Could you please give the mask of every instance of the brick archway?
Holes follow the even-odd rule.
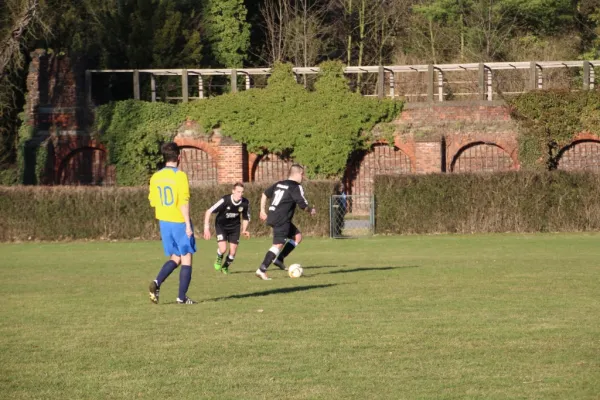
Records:
[[[373,191],[373,183],[374,177],[378,175],[395,174],[406,174],[411,173],[413,169],[411,161],[409,156],[396,146],[390,146],[382,143],[373,145],[370,151],[365,151],[354,153],[349,160],[349,165],[345,173],[344,181],[348,194],[370,196]],[[369,211],[360,209],[360,203],[356,203],[354,212]],[[368,200],[364,203],[368,206]]]
[[[217,164],[213,157],[207,152],[199,147],[187,145],[180,146],[181,152],[181,156],[180,169],[187,174],[190,186],[196,186],[206,184],[214,184],[218,183],[218,171]]]
[[[584,139],[582,140],[577,140],[566,146],[559,151],[557,158],[557,169],[570,171],[577,170],[600,171],[600,140],[594,139]]]
[[[265,153],[265,154],[257,156],[253,160],[250,172],[250,181],[255,182],[267,182],[272,183],[287,178],[290,168],[294,161],[288,157],[279,155],[272,153]]]
[[[480,141],[476,141],[468,144],[460,148],[454,156],[450,165],[450,172],[489,172],[506,171],[515,169],[514,161],[509,153],[503,148],[495,143]]]
[[[65,156],[59,166],[57,177],[57,183],[64,185],[100,185],[104,184],[107,177],[106,152],[103,148],[89,146],[84,146],[72,151]]]

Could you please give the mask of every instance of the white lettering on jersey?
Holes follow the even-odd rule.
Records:
[[[239,214],[237,213],[227,213],[225,214],[226,218],[234,218],[238,217]]]
[[[300,191],[300,193],[303,199],[306,203],[307,205],[308,203],[308,202],[306,198],[305,197],[303,188],[300,184],[298,187]]]
[[[280,184],[277,184],[276,187],[283,189],[289,189],[289,186]]]
[[[280,203],[285,192],[285,190],[276,190],[274,193],[274,197],[272,202],[270,206],[275,207]],[[268,208],[271,209],[271,208],[272,207]]]

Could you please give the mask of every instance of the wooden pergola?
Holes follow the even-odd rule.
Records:
[[[600,67],[600,59],[589,61],[542,61],[442,64],[374,66],[349,66],[344,69],[345,74],[377,74],[376,96],[380,98],[389,97],[396,97],[396,75],[403,74],[425,73],[427,90],[422,95],[428,102],[445,101],[444,94],[445,85],[444,74],[450,72],[477,72],[477,99],[485,101],[493,101],[493,77],[495,72],[505,70],[515,70],[527,71],[528,77],[527,90],[544,89],[544,84],[542,71],[553,69],[580,69],[582,77],[582,90],[595,89],[595,75],[594,68]],[[168,98],[187,102],[191,99],[205,99],[204,77],[223,76],[230,78],[232,92],[238,92],[238,77],[245,77],[245,90],[251,89],[251,76],[268,76],[271,72],[271,68],[242,68],[236,69],[225,68],[221,69],[123,69],[101,70],[86,70],[85,80],[86,84],[86,99],[91,105],[92,97],[92,74],[131,74],[133,78],[133,98],[140,100],[140,74],[150,74],[151,101],[157,101],[156,88],[156,76],[181,76],[181,96]],[[318,67],[295,67],[293,71],[298,82],[299,76],[316,75],[321,71]],[[189,76],[197,76],[198,97],[189,97]],[[387,80],[389,90],[385,90]]]

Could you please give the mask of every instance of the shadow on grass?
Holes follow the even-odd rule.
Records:
[[[316,289],[321,289],[336,286],[339,284],[323,284],[321,285],[310,285],[280,288],[251,293],[241,294],[234,295],[203,300],[202,302],[229,300],[230,299],[241,299],[253,297],[259,297],[277,294],[284,294],[304,291]]]
[[[340,269],[333,271],[310,274],[314,276],[324,274],[332,274],[349,273],[369,271],[386,271],[399,269],[418,268],[418,265],[412,265],[408,266],[395,266],[373,267],[364,267],[345,269]],[[312,267],[308,266],[310,267],[305,267],[305,269],[316,268],[325,268],[329,266],[322,266]]]
[[[322,265],[320,266],[307,266],[302,268],[306,270],[309,269],[333,268],[345,267],[343,266],[345,265]],[[254,271],[231,271],[228,273],[233,274],[253,274],[256,272]],[[273,265],[269,266],[269,271],[282,271],[277,267]],[[293,263],[288,264],[292,266]]]

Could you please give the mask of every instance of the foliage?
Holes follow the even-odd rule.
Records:
[[[47,148],[48,140],[41,144],[35,136],[35,130],[26,112],[21,112],[18,117],[22,120],[18,133],[18,146],[17,161],[18,183],[23,184],[36,184],[41,183],[46,174]]]
[[[176,129],[180,124],[182,119],[176,106],[163,103],[153,103],[130,100],[99,107],[96,112],[96,119],[97,129],[102,132],[101,139],[106,145],[110,158],[110,163],[116,165],[116,177],[119,184],[132,186],[145,183],[153,170],[159,165],[162,160],[160,153],[160,144],[171,139],[175,134]]]
[[[375,177],[374,190],[377,201],[376,228],[377,233],[396,234],[470,233],[487,232],[551,232],[596,231],[600,229],[600,206],[597,200],[600,195],[600,175],[583,172],[569,173],[562,171],[521,171],[517,172],[486,174],[473,173],[381,176]]]
[[[29,238],[37,240],[96,239],[159,239],[153,212],[147,200],[147,187],[124,188],[120,187],[107,188],[93,187],[37,186],[33,187],[0,187],[0,241],[25,240]],[[304,184],[306,195],[311,204],[316,206],[319,212],[314,218],[303,212],[297,212],[295,220],[308,235],[329,236],[329,196],[335,183],[331,181],[311,181]],[[203,227],[199,224],[204,213],[217,199],[231,191],[231,185],[216,185],[197,188],[191,188],[191,214],[199,229]],[[266,236],[270,234],[269,227],[259,222],[260,200],[262,193],[266,187],[258,184],[247,184],[244,196],[251,201],[252,222],[251,229],[253,236]],[[198,231],[197,238],[202,234]]]
[[[206,37],[214,59],[218,64],[224,66],[232,68],[241,67],[248,56],[247,52],[250,46],[250,24],[246,23],[247,10],[244,5],[243,0],[207,0],[205,5],[204,14],[204,24],[206,31]]]
[[[220,127],[221,133],[247,145],[248,151],[260,153],[264,151],[291,155],[294,160],[307,166],[311,177],[339,177],[344,171],[348,157],[354,150],[365,147],[372,139],[371,129],[379,122],[391,120],[400,110],[401,103],[388,100],[369,99],[350,91],[342,73],[342,64],[336,61],[322,64],[323,72],[316,85],[316,91],[310,93],[294,81],[289,63],[276,65],[270,78],[267,88],[227,94],[186,104],[170,105],[159,103],[138,102],[131,100],[98,107],[96,124],[101,140],[107,144],[112,163],[117,164],[117,180],[119,184],[134,185],[143,183],[160,161],[158,153],[159,143],[172,137],[179,126],[187,119],[195,120],[209,133],[214,127]]]
[[[535,91],[523,94],[508,100],[513,118],[518,121],[520,126],[519,143],[519,158],[524,168],[555,168],[562,149],[573,141],[573,136],[585,130],[595,134],[600,134],[600,93],[596,91],[577,92],[557,91]]]

